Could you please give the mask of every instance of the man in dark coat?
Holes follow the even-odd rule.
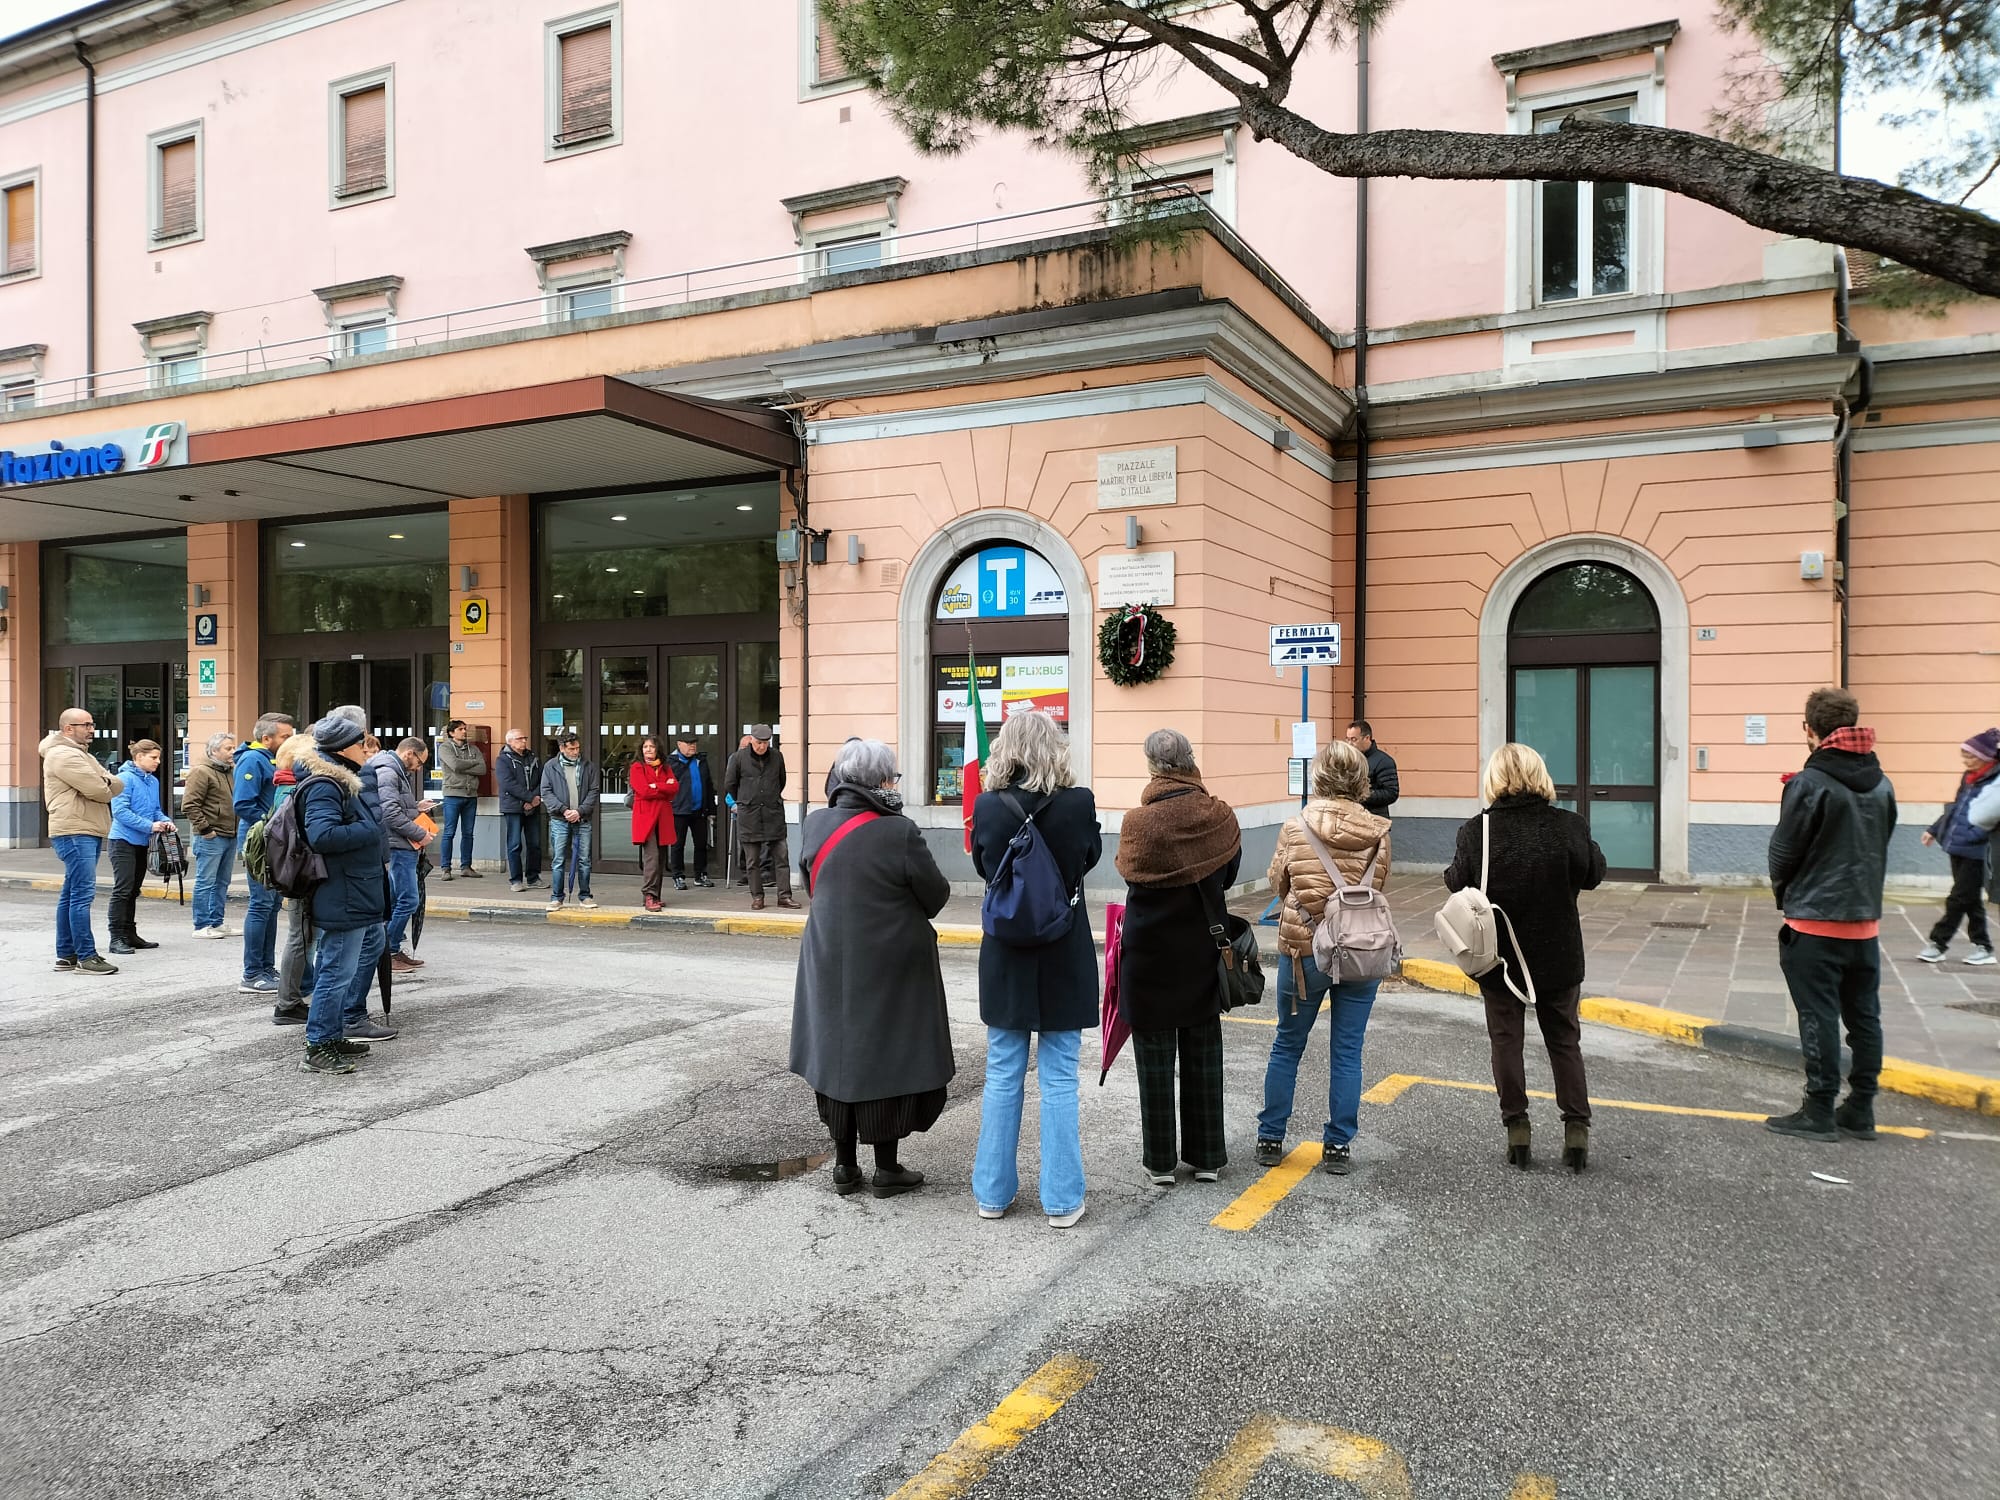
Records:
[[[300,757],[299,815],[308,846],[323,860],[327,878],[312,890],[310,905],[313,926],[319,937],[301,1070],[311,1073],[338,1074],[353,1072],[353,1057],[368,1052],[367,1041],[394,1037],[394,1029],[369,1022],[365,1002],[382,950],[385,923],[390,907],[387,873],[388,847],[380,817],[375,777],[357,774],[367,759],[362,724],[336,710],[312,727],[316,754]]]
[[[1374,739],[1371,725],[1365,720],[1355,720],[1346,728],[1346,739],[1363,753],[1368,765],[1370,786],[1367,794],[1362,800],[1362,807],[1381,816],[1390,817],[1389,808],[1399,799],[1400,791],[1396,761]]]
[[[905,1134],[928,1129],[940,1115],[955,1065],[933,919],[949,899],[950,887],[913,822],[901,815],[893,751],[879,742],[863,740],[843,748],[842,761],[873,786],[844,781],[831,806],[811,813],[802,829],[802,872],[815,901],[801,941],[789,1067],[812,1086],[836,1146],[835,1189],[845,1195],[859,1189],[858,1142],[875,1146],[874,1194],[885,1198],[917,1186],[924,1178],[897,1161],[897,1143]]]
[[[767,858],[778,888],[777,905],[797,909],[791,890],[783,796],[788,779],[783,753],[771,744],[771,726],[761,723],[750,726],[750,744],[740,749],[731,757],[724,774],[723,791],[734,810],[746,868],[749,872],[752,910],[764,909],[763,884]]]
[[[504,747],[496,758],[495,771],[499,803],[505,827],[505,851],[510,890],[523,891],[540,885],[544,845],[544,817],[539,785],[542,766],[526,733],[518,728],[507,730]]]
[[[1858,726],[1858,702],[1844,689],[1818,689],[1807,698],[1803,725],[1810,753],[1803,769],[1787,778],[1767,856],[1774,897],[1786,919],[1779,935],[1781,966],[1798,1016],[1807,1086],[1800,1109],[1766,1121],[1772,1131],[1818,1140],[1875,1139],[1873,1107],[1884,1049],[1879,1004],[1879,933],[1888,846],[1898,816],[1894,792],[1873,751],[1875,732]],[[1852,1057],[1848,1099],[1838,1106],[1841,1033],[1844,1024]]]
[[[713,773],[695,735],[685,731],[676,737],[676,750],[668,758],[679,784],[673,808],[678,836],[671,852],[670,869],[676,889],[687,890],[685,847],[691,840],[694,852],[694,884],[706,888],[714,885],[708,874],[708,823],[715,810],[718,793]]]

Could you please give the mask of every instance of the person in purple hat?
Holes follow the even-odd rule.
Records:
[[[1993,834],[1975,822],[1971,812],[1980,795],[2000,777],[2000,727],[1993,727],[1972,736],[1959,747],[1965,771],[1953,802],[1922,836],[1923,845],[1942,845],[1951,865],[1952,887],[1942,915],[1930,932],[1928,945],[1916,956],[1926,963],[1940,963],[1963,918],[1972,947],[1964,962],[1969,965],[1984,966],[1996,963],[1983,898],[1991,877]]]

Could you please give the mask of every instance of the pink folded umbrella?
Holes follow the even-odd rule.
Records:
[[[1100,1019],[1100,1034],[1102,1061],[1100,1080],[1102,1086],[1118,1053],[1132,1032],[1120,1008],[1118,973],[1122,936],[1123,904],[1109,904],[1106,908],[1105,977]]]

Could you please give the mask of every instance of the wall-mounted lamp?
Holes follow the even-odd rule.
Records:
[[[1294,432],[1286,426],[1280,425],[1275,428],[1272,438],[1272,446],[1279,450],[1287,450],[1294,446],[1296,439]]]
[[[207,586],[199,584],[190,584],[193,607],[205,606],[211,602],[211,591]]]
[[[864,553],[863,544],[859,536],[850,534],[848,538],[847,561],[850,566],[857,566],[861,563]]]
[[[1140,544],[1142,530],[1137,517],[1128,514],[1125,519],[1125,540],[1124,544],[1127,549],[1136,549]]]
[[[7,609],[10,597],[10,592],[8,586],[4,585],[0,585],[0,612],[4,612]]]
[[[1747,449],[1759,449],[1779,445],[1779,435],[1772,427],[1760,426],[1745,432],[1742,441],[1742,446]]]
[[[810,539],[809,552],[809,562],[814,565],[824,565],[827,560],[829,531],[819,530],[806,533]]]
[[[478,586],[478,575],[475,569],[467,565],[460,565],[460,586],[461,592],[468,592]]]

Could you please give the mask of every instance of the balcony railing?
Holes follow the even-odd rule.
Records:
[[[135,393],[221,383],[278,373],[343,368],[445,350],[513,330],[603,322],[620,317],[866,273],[878,267],[828,273],[817,270],[818,253],[811,246],[783,254],[618,282],[618,311],[571,318],[567,309],[579,288],[556,289],[527,298],[396,320],[390,328],[388,349],[363,355],[342,355],[340,330],[224,350],[180,351],[140,365],[44,380],[34,386],[32,408],[49,408]],[[879,267],[901,267],[954,255],[1025,244],[1093,229],[1130,211],[1132,198],[1085,200],[885,238]],[[1198,196],[1189,191],[1164,209],[1174,213],[1206,209]],[[1281,282],[1265,261],[1244,248],[1261,272]],[[15,415],[25,415],[24,390],[14,388]],[[1160,200],[1148,201],[1144,212],[1157,217],[1163,210]],[[199,376],[190,372],[198,358]]]

